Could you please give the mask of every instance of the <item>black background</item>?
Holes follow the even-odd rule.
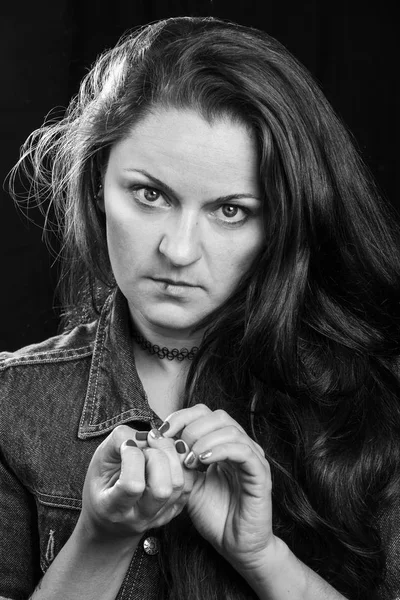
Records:
[[[11,2],[0,10],[1,109],[0,113],[1,145],[1,182],[18,158],[19,148],[31,131],[41,125],[46,114],[56,106],[60,115],[78,88],[79,81],[101,51],[114,45],[126,30],[160,18],[182,15],[213,15],[262,29],[276,37],[304,63],[317,79],[337,112],[351,130],[365,162],[370,168],[382,193],[399,209],[395,183],[397,156],[397,97],[398,63],[394,13],[387,2],[361,3],[343,0],[334,2],[293,0],[271,1],[178,0],[167,2],[149,0],[133,1],[58,0],[31,2]],[[29,215],[37,224],[29,223],[15,207],[6,190],[2,190],[0,200],[0,249],[1,253],[0,324],[0,350],[12,350],[55,334],[57,326],[57,312],[54,308],[54,291],[57,269],[51,266],[54,261],[42,240],[41,216],[33,210]]]

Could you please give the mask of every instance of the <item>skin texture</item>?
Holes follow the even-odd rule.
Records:
[[[126,297],[134,321],[145,337],[168,345],[189,346],[200,340],[190,332],[193,326],[224,302],[232,293],[263,245],[263,229],[261,211],[261,192],[258,181],[258,158],[253,137],[245,127],[228,119],[219,119],[210,124],[194,111],[159,108],[136,125],[128,136],[112,148],[104,179],[104,197],[101,205],[106,215],[108,248],[115,279]],[[193,287],[168,286],[153,280],[162,278],[191,283]],[[169,192],[140,171],[145,171],[169,187]],[[241,199],[217,199],[235,194],[244,194]],[[132,187],[149,186],[136,190]]]

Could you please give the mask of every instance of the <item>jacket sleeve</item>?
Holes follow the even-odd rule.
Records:
[[[39,540],[37,528],[36,505],[33,497],[19,481],[5,463],[0,448],[0,597],[15,600],[26,600],[33,591],[42,575],[40,567]]]

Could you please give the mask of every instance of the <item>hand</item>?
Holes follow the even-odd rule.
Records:
[[[249,437],[241,426],[224,411],[220,410],[212,411],[204,405],[199,404],[193,407],[175,412],[167,418],[162,430],[165,437],[172,437],[178,435],[187,443],[192,452],[185,459],[186,468],[193,470],[200,464],[209,465],[206,472],[195,471],[196,479],[188,501],[188,510],[193,523],[202,536],[208,540],[238,571],[245,573],[254,570],[264,563],[266,556],[271,553],[276,541],[272,529],[271,477],[269,465],[260,446]]]
[[[182,510],[187,501],[195,479],[194,473],[182,468],[182,464],[186,454],[178,454],[174,440],[161,437],[156,440],[150,433],[145,441],[137,441],[134,430],[127,426],[122,425],[115,428],[112,432],[100,445],[92,457],[84,483],[82,517],[85,525],[97,539],[105,539],[134,536],[141,536],[146,530],[166,524]]]

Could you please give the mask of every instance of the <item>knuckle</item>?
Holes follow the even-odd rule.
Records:
[[[122,514],[119,512],[113,512],[107,515],[107,521],[109,521],[113,526],[120,525],[122,521],[123,523],[124,518]]]
[[[218,409],[214,411],[214,414],[219,421],[223,423],[224,422],[226,421],[229,416],[227,412],[225,410],[221,409]]]
[[[189,489],[184,489],[179,499],[180,502],[182,502],[182,504],[186,504],[189,499],[190,496],[192,491],[192,487]]]
[[[169,421],[173,418],[179,416],[179,414],[182,412],[179,410],[177,411],[175,411],[167,415],[167,418],[166,416],[165,421]]]
[[[182,511],[184,507],[184,504],[182,503],[175,503],[173,506],[173,510],[174,516],[178,516]]]
[[[179,492],[183,490],[185,483],[183,475],[182,477],[177,477],[173,480],[172,484],[173,492]]]
[[[244,443],[243,454],[246,458],[251,458],[253,455],[254,457],[254,452],[252,448],[246,444],[245,445]]]
[[[240,437],[241,437],[241,433],[238,428],[234,425],[229,425],[227,428],[229,434],[232,438],[236,439]]]
[[[182,430],[181,435],[181,439],[190,446],[194,443],[194,441],[196,438],[196,433],[197,425],[194,423],[188,425]]]
[[[145,485],[144,481],[133,481],[125,482],[118,480],[116,484],[120,492],[128,496],[135,496],[143,493],[145,489]]]
[[[166,459],[165,452],[160,448],[148,448],[147,451],[148,455],[152,457],[155,460],[160,461],[158,462],[164,461],[165,457]]]
[[[175,446],[174,445],[175,440],[172,438],[163,437],[158,439],[158,445],[159,449],[163,450],[168,451],[172,450]]]
[[[154,489],[152,494],[154,499],[160,501],[165,501],[169,499],[172,494],[172,487],[171,487],[164,485],[165,486],[160,486]]]

